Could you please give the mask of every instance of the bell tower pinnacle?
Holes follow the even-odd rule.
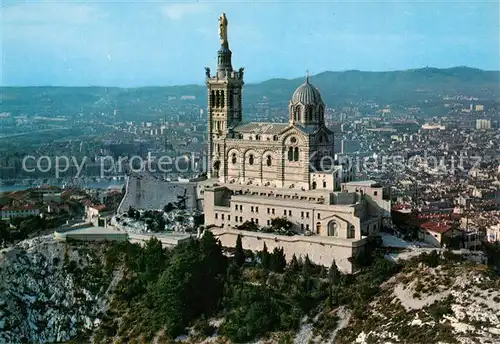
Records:
[[[232,54],[229,48],[227,29],[229,23],[224,12],[218,19],[218,32],[221,46],[217,54],[217,72],[212,76],[208,67],[205,67],[206,73],[207,96],[208,100],[207,112],[208,116],[208,146],[207,150],[208,156],[207,176],[210,178],[220,178],[223,182],[225,178],[224,174],[219,176],[219,171],[226,171],[227,157],[224,156],[226,139],[231,137],[232,128],[240,123],[242,119],[242,107],[241,102],[244,68],[240,68],[238,72],[233,70],[231,60]]]
[[[221,46],[218,52],[218,62],[217,71],[225,71],[230,72],[232,71],[231,56],[231,52],[229,48],[228,38],[227,33],[228,22],[225,13],[221,13],[223,14],[219,17],[218,25],[218,29]]]

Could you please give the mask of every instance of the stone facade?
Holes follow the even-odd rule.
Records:
[[[178,196],[187,196],[186,207],[189,209],[202,209],[202,204],[198,192],[198,187],[199,183],[195,181],[183,182],[172,182],[166,181],[156,176],[151,175],[147,172],[141,172],[130,175],[127,179],[125,186],[126,188],[124,196],[118,208],[117,213],[122,213],[128,211],[129,207],[137,209],[144,209],[148,210],[157,209],[162,209],[169,203],[174,203],[179,200]]]
[[[218,55],[217,72],[212,76],[206,67],[206,79],[208,102],[208,180],[200,185],[200,196],[203,200],[206,225],[218,236],[224,246],[234,246],[238,233],[244,234],[243,244],[246,249],[261,250],[265,241],[270,250],[277,246],[283,247],[288,260],[295,254],[299,256],[309,255],[312,261],[329,266],[334,258],[345,272],[351,272],[352,268],[349,257],[363,251],[369,235],[377,235],[382,223],[382,216],[388,192],[374,182],[364,182],[362,191],[348,183],[354,179],[354,169],[336,163],[334,159],[334,133],[325,126],[324,118],[325,106],[318,90],[310,83],[308,76],[292,95],[288,108],[288,123],[243,122],[241,103],[244,70],[234,71],[231,64],[231,54],[226,31]],[[270,226],[273,218],[284,217],[292,223],[293,236],[283,236],[258,232],[244,232],[237,229],[248,220],[261,227]],[[224,22],[227,30],[227,18],[223,16]]]

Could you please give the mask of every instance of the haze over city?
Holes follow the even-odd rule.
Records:
[[[328,70],[357,70],[376,71],[399,70],[429,66],[441,68],[466,66],[489,70],[499,70],[500,53],[499,40],[499,3],[494,1],[477,3],[367,2],[342,3],[324,2],[259,2],[255,3],[197,2],[79,2],[5,1],[2,6],[2,86],[50,85],[65,86],[121,86],[130,87],[152,85],[202,84],[203,80],[203,66],[215,63],[214,46],[213,18],[224,10],[231,18],[229,38],[235,64],[245,66],[249,72],[247,82],[257,82],[277,77],[290,78],[304,75],[307,69],[312,75]]]

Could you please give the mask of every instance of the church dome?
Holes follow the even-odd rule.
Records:
[[[293,94],[292,99],[292,103],[301,103],[305,105],[312,105],[323,104],[320,93],[314,86],[309,83],[309,77],[307,76],[304,84],[298,87]]]

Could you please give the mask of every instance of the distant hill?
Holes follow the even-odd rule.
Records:
[[[311,77],[310,82],[320,90],[324,101],[328,105],[363,100],[373,100],[386,103],[403,103],[419,101],[433,95],[444,94],[462,94],[479,97],[487,96],[491,99],[498,99],[500,95],[500,71],[486,71],[465,67],[456,67],[447,69],[426,68],[402,71],[380,72],[367,72],[354,70],[341,72],[324,72]],[[247,85],[245,89],[245,96],[251,98],[266,95],[272,100],[288,100],[296,87],[303,82],[303,77],[290,80],[282,79],[272,79],[259,84]]]
[[[354,102],[371,100],[384,104],[414,104],[445,95],[466,95],[494,101],[500,101],[500,71],[487,71],[466,67],[458,67],[441,69],[425,68],[400,71],[378,72],[369,72],[353,70],[340,72],[327,71],[310,77],[311,82],[320,90],[325,103],[330,106]],[[195,105],[206,106],[206,90],[204,85],[182,85],[178,86],[127,88],[103,87],[1,87],[1,101],[2,111],[15,113],[56,112],[67,114],[90,111],[104,111],[115,108],[141,112],[153,108],[168,109],[168,97],[179,97],[185,95],[194,95],[196,98]],[[304,77],[292,79],[272,79],[256,84],[245,84],[244,89],[244,106],[247,107],[267,97],[270,106],[286,106],[295,89],[304,82]]]

